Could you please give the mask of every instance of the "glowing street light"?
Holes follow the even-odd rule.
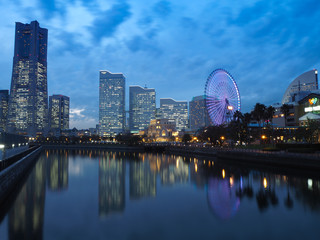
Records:
[[[233,106],[229,105],[228,107],[227,105],[227,109],[231,111],[233,110]]]

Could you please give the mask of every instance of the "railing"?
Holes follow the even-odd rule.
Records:
[[[0,160],[0,171],[4,170],[5,169],[11,165],[18,161],[22,158],[30,153],[39,147],[40,146],[35,146],[30,148],[25,151],[19,153],[15,155],[2,160]]]

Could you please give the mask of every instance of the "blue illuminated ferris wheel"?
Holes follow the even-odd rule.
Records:
[[[235,111],[240,111],[240,94],[236,83],[232,76],[226,71],[222,69],[216,69],[210,74],[208,78],[205,86],[205,90],[206,108],[210,119],[213,125],[218,125],[225,124],[230,122],[233,116]]]

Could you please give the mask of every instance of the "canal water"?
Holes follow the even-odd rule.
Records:
[[[320,239],[320,185],[319,174],[297,171],[254,168],[223,163],[214,159],[182,157],[173,155],[112,152],[93,150],[49,150],[42,153],[29,175],[16,192],[12,194],[12,198],[6,206],[0,206],[0,239],[149,239],[293,239]]]

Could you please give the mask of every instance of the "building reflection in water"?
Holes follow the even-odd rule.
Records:
[[[53,191],[57,191],[66,190],[68,187],[68,167],[69,163],[68,156],[68,152],[65,150],[58,154],[49,154],[47,160],[47,172],[48,184],[48,188]]]
[[[183,158],[180,156],[163,155],[162,158],[162,162],[160,171],[161,183],[164,185],[171,185],[179,183],[184,183],[188,182],[189,178],[189,167],[184,161],[183,163]]]
[[[152,171],[151,170],[149,161],[131,161],[130,164],[130,199],[137,199],[145,197],[152,197],[156,196],[156,173]]]
[[[12,208],[9,212],[9,239],[15,240],[18,239],[42,239],[43,237],[44,204],[45,203],[46,173],[46,164],[45,157],[41,157],[37,162],[29,177],[27,181],[22,188],[15,201]]]
[[[115,212],[123,212],[125,207],[125,161],[121,158],[116,158],[116,154],[111,152],[102,152],[99,161],[99,216],[103,216]]]

